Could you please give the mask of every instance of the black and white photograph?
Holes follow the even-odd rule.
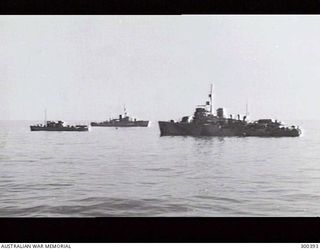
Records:
[[[109,16],[31,16],[14,16],[0,16],[0,217],[55,217],[312,217],[318,217],[320,213],[320,154],[320,73],[319,69],[320,53],[319,16],[220,15],[142,16],[117,15]]]

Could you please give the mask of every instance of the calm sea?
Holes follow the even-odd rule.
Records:
[[[320,216],[320,121],[299,121],[290,123],[302,126],[304,130],[303,136],[298,138],[226,138],[160,137],[157,123],[153,122],[150,128],[91,128],[91,132],[30,132],[29,125],[38,122],[22,121],[1,121],[0,126],[0,217],[48,217],[145,216]]]

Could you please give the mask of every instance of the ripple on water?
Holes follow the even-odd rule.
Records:
[[[213,216],[320,216],[319,198],[320,160],[320,133],[312,133],[319,127],[320,123],[306,123],[309,132],[300,138],[220,138],[160,137],[157,126],[144,129],[94,129],[88,133],[33,133],[28,130],[29,122],[14,122],[10,125],[0,121],[0,167],[1,171],[0,184],[0,217],[47,216]]]

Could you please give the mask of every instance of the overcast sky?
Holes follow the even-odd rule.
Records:
[[[42,120],[45,107],[48,112],[48,119],[77,120],[102,120],[119,115],[125,105],[132,116],[143,119],[160,120],[177,119],[185,115],[191,115],[196,105],[205,103],[211,83],[214,83],[214,107],[225,107],[230,114],[245,113],[245,106],[248,99],[250,118],[276,118],[281,120],[296,119],[318,119],[320,115],[320,16],[223,16],[0,16],[0,119]]]

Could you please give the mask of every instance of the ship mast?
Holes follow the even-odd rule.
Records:
[[[209,97],[210,101],[210,112],[212,115],[212,96],[213,88],[213,84],[211,84]]]
[[[124,105],[124,117],[127,117],[126,105]]]

